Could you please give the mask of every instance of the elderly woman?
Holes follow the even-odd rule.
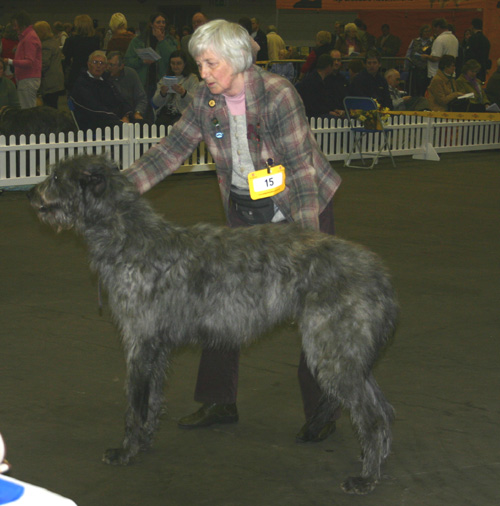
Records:
[[[316,46],[312,49],[307,58],[304,64],[302,65],[299,78],[300,79],[306,74],[312,71],[316,68],[317,61],[319,57],[323,54],[329,54],[333,47],[331,43],[332,37],[331,33],[327,31],[319,31],[316,35]]]
[[[473,112],[485,112],[486,106],[490,103],[486,94],[482,87],[482,82],[477,77],[478,72],[481,70],[481,65],[476,59],[470,59],[463,65],[461,74],[456,81],[458,90],[465,94],[469,93],[473,93],[474,97],[470,98],[469,101],[467,110]]]
[[[168,126],[173,124],[177,121],[193,99],[194,94],[198,88],[199,84],[198,77],[192,73],[187,63],[187,59],[186,54],[182,51],[178,50],[171,53],[169,67],[166,77],[170,76],[176,78],[176,83],[169,85],[167,79],[162,78],[157,86],[157,90],[152,100],[153,104],[158,110],[156,116],[155,124]]]
[[[108,42],[106,49],[108,51],[118,51],[125,53],[127,50],[130,43],[135,36],[133,33],[127,30],[127,20],[124,14],[117,12],[112,15],[109,22],[109,25],[112,35]]]
[[[339,50],[342,56],[344,57],[364,55],[366,53],[366,49],[363,44],[358,34],[358,29],[355,23],[349,23],[345,25],[343,34],[339,35],[335,44],[335,49]]]
[[[242,26],[222,20],[214,20],[198,28],[191,37],[189,49],[197,64],[204,83],[200,86],[191,103],[168,136],[152,148],[126,172],[141,192],[145,192],[179,167],[200,141],[204,141],[211,153],[215,162],[222,199],[229,226],[248,226],[260,223],[275,223],[294,222],[304,227],[333,233],[332,199],[341,180],[318,147],[307,121],[303,104],[292,84],[280,76],[268,72],[252,64],[252,48],[249,34]],[[197,412],[180,420],[179,427],[194,428],[219,423],[229,423],[238,421],[236,401],[239,353],[233,350],[224,352],[205,349],[202,355],[194,399],[204,404]],[[252,173],[265,168],[268,164],[285,168],[275,168],[277,178],[283,169],[286,176],[286,187],[272,196],[253,200],[250,195],[249,181],[253,181]],[[319,388],[309,371],[302,354],[299,367],[299,374],[306,416],[309,421],[319,401]],[[297,436],[298,441],[319,441],[326,438],[335,428],[336,413],[325,425],[314,430],[306,423]]]
[[[427,96],[431,110],[434,111],[446,111],[450,110],[450,104],[463,94],[462,92],[458,91],[458,87],[455,79],[453,75],[455,71],[455,58],[451,55],[445,55],[439,60],[438,69],[436,74],[429,85]]]
[[[33,26],[42,43],[42,74],[39,92],[41,94],[44,105],[57,109],[59,96],[64,89],[64,74],[62,68],[62,53],[59,44],[59,40],[55,37],[49,24],[45,21],[38,21]]]

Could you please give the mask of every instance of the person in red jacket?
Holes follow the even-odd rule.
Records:
[[[14,72],[17,83],[17,88],[19,100],[22,109],[36,107],[37,92],[40,86],[41,79],[42,59],[42,54],[41,41],[33,28],[30,15],[23,10],[12,16],[11,22],[14,30],[16,30],[19,36],[19,42],[13,59],[6,59],[6,63],[14,66]]]

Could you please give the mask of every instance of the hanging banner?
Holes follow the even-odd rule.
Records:
[[[405,10],[414,9],[483,9],[489,6],[496,6],[497,0],[276,0],[276,9],[313,10],[323,10],[334,11],[343,10],[354,11],[366,9],[372,10],[381,9],[390,10],[401,9]]]

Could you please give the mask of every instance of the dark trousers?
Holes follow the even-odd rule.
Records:
[[[216,403],[223,404],[236,402],[237,396],[239,365],[239,350],[226,351],[211,349],[203,349],[200,362],[195,392],[195,401],[206,404]],[[321,390],[306,364],[304,353],[301,351],[298,370],[298,376],[305,416],[307,420],[311,418],[321,397]],[[320,228],[322,232],[334,235],[333,202],[331,200],[319,217]],[[228,223],[230,227],[249,226],[236,216],[234,208],[230,206],[228,218]],[[340,415],[340,408],[335,413],[333,419],[338,419]]]

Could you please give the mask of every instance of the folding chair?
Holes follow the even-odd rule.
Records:
[[[380,115],[377,105],[374,99],[367,97],[351,97],[349,96],[344,98],[344,106],[350,130],[353,135],[353,140],[352,145],[349,150],[348,156],[344,163],[345,166],[353,168],[372,169],[377,162],[380,156],[390,156],[394,168],[396,167],[390,147],[390,137],[393,129],[385,127]],[[352,117],[352,110],[371,111],[375,111],[375,114],[379,128],[366,128],[358,124],[356,119]],[[378,152],[372,151],[363,151],[363,141],[369,139],[372,141],[375,146],[378,142]],[[352,160],[355,155],[360,157],[362,165],[352,165]],[[373,157],[371,165],[365,165],[363,156],[368,157]],[[388,155],[381,153],[387,148]]]

